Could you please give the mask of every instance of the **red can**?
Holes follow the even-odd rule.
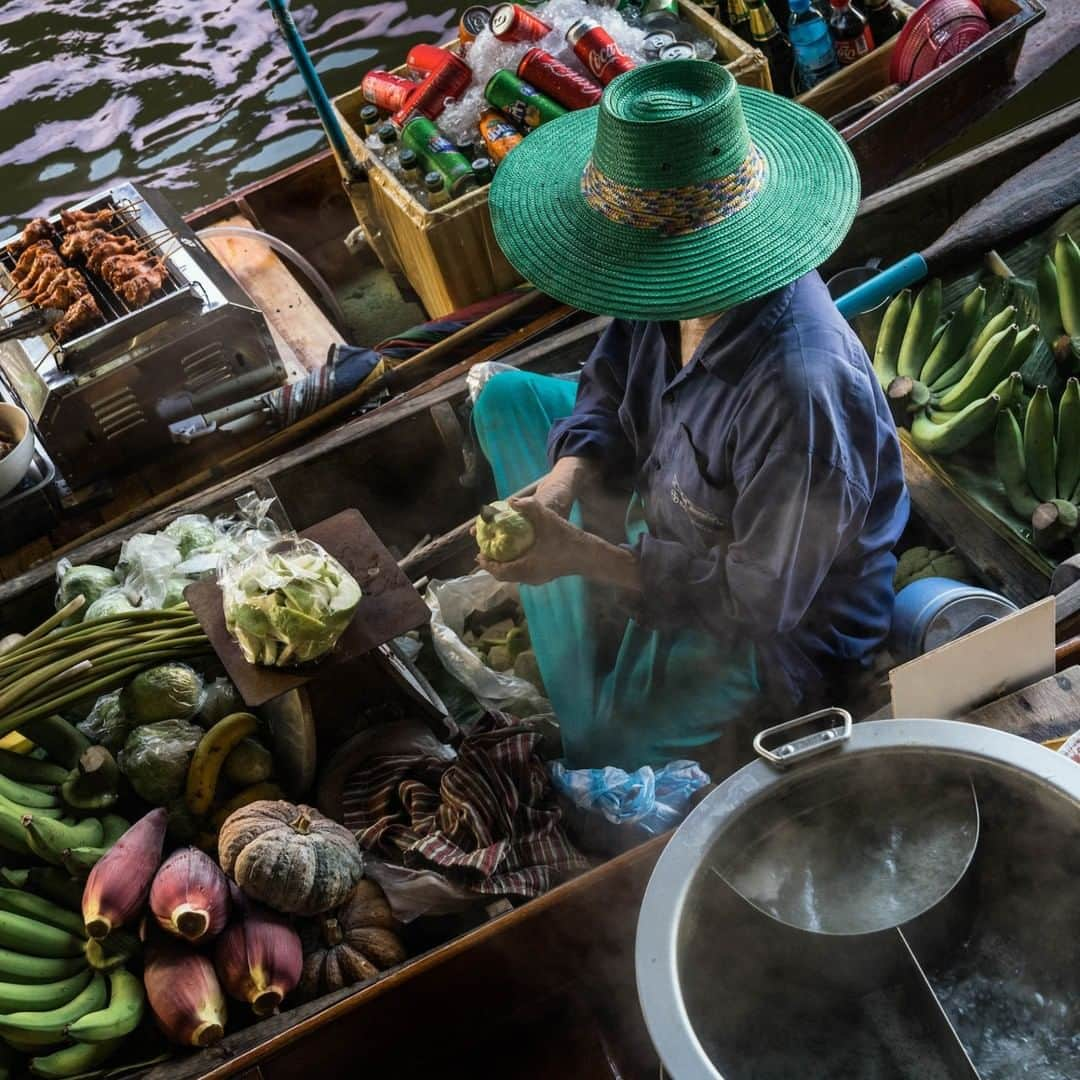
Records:
[[[590,79],[568,67],[551,54],[541,48],[532,48],[523,57],[517,70],[519,77],[534,86],[559,104],[570,110],[586,108],[598,103],[602,95],[602,88]]]
[[[387,112],[394,112],[401,108],[410,94],[417,88],[417,83],[383,70],[375,70],[367,73],[363,78],[361,85],[361,91],[365,101],[376,106],[381,110]]]
[[[573,24],[567,32],[566,39],[578,57],[594,77],[605,86],[619,75],[634,68],[634,62],[620,50],[613,38],[594,19],[582,18]]]
[[[506,3],[499,5],[492,10],[491,29],[494,36],[502,42],[526,42],[540,40],[552,31],[552,27],[518,4]]]
[[[448,101],[460,98],[472,81],[472,69],[460,58],[446,50],[438,50],[444,57],[442,66],[428,74],[414,89],[405,102],[391,117],[391,122],[400,129],[411,119],[421,115],[433,120],[441,114]]]
[[[410,49],[406,58],[406,67],[410,76],[415,79],[421,80],[434,71],[439,69],[447,62],[446,58],[453,55],[446,49],[439,46],[427,44],[419,44]]]

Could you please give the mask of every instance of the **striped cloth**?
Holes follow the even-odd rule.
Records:
[[[491,712],[482,717],[459,747],[456,759],[448,762],[418,755],[387,755],[374,757],[351,776],[344,789],[344,820],[362,848],[409,867],[435,869],[482,895],[536,897],[566,877],[587,867],[586,861],[567,839],[545,766],[536,751],[541,735],[504,714]]]

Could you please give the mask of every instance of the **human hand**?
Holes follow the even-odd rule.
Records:
[[[534,530],[534,544],[521,558],[508,562],[499,562],[477,555],[477,564],[498,580],[533,585],[544,584],[557,578],[582,572],[582,552],[587,543],[587,535],[574,526],[537,496],[509,499],[510,506],[528,519]]]

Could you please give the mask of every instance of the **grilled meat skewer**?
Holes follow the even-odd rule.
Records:
[[[93,296],[88,292],[76,300],[67,311],[65,315],[53,328],[53,333],[56,339],[61,342],[78,335],[83,329],[93,324],[104,320]]]
[[[99,211],[73,210],[62,211],[60,217],[66,232],[70,232],[76,229],[92,227],[102,227],[109,223],[118,215],[118,211],[109,208]]]
[[[12,280],[19,283],[30,271],[36,260],[48,253],[54,254],[59,262],[59,257],[56,253],[54,246],[50,241],[45,240],[36,242],[24,249],[11,273]]]
[[[46,218],[38,217],[29,222],[20,235],[17,242],[12,247],[16,250],[24,250],[42,241],[51,241],[54,236],[54,229],[52,225]]]

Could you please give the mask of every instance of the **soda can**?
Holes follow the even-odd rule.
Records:
[[[418,86],[415,82],[384,70],[375,70],[367,73],[362,79],[361,90],[364,100],[383,111],[393,113],[402,107],[408,97]]]
[[[653,61],[659,58],[660,50],[666,45],[673,44],[676,40],[674,33],[668,30],[658,30],[650,33],[645,37],[642,46],[642,50],[647,60]]]
[[[610,35],[594,20],[586,17],[578,20],[567,31],[566,40],[590,73],[605,86],[621,74],[634,68],[634,63],[618,46]]]
[[[497,39],[504,42],[526,42],[540,40],[552,31],[552,27],[526,9],[517,4],[505,3],[497,6],[492,10],[491,25],[492,32]]]
[[[469,7],[463,12],[459,22],[458,33],[459,40],[462,45],[466,46],[474,41],[481,31],[490,26],[492,17],[490,9],[478,5]]]
[[[472,70],[462,59],[446,50],[438,50],[443,56],[442,66],[428,74],[421,83],[417,84],[405,103],[391,116],[391,120],[400,130],[415,116],[423,116],[434,121],[441,114],[447,102],[461,97],[472,81]]]
[[[645,0],[642,8],[641,21],[648,28],[666,28],[674,26],[680,21],[680,12],[678,0]]]
[[[517,70],[518,77],[535,87],[568,110],[575,110],[589,107],[598,103],[602,95],[602,88],[591,80],[568,67],[551,54],[540,48],[532,48],[524,55]]]
[[[488,103],[499,109],[521,127],[530,130],[566,114],[567,110],[507,69],[501,69],[492,76],[485,88],[484,96]]]
[[[421,80],[432,72],[441,68],[446,61],[446,57],[452,55],[448,50],[436,45],[426,44],[418,44],[411,48],[406,57],[406,67],[409,74],[413,79]]]
[[[501,162],[511,150],[521,142],[524,137],[502,113],[495,109],[487,109],[480,115],[479,130],[488,155],[496,163]]]
[[[691,43],[679,41],[676,41],[664,46],[659,52],[658,59],[662,61],[671,60],[676,60],[695,59],[697,55],[695,46]]]
[[[402,132],[402,144],[416,153],[420,160],[428,170],[437,172],[442,177],[451,196],[455,197],[476,184],[471,163],[442,133],[431,120],[422,116],[409,120]]]

